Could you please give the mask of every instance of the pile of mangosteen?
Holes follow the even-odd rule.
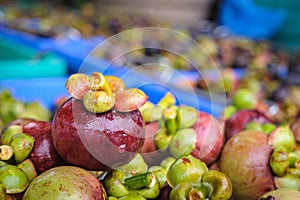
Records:
[[[21,199],[25,200],[46,199],[97,199],[102,200],[161,199],[229,199],[299,199],[300,152],[298,145],[299,120],[289,124],[277,124],[267,109],[262,109],[256,98],[252,98],[252,93],[245,90],[234,93],[232,104],[226,107],[222,116],[218,118],[190,106],[178,104],[175,96],[169,91],[155,104],[148,100],[148,95],[138,88],[128,88],[119,77],[103,75],[97,71],[89,75],[79,73],[71,75],[65,84],[70,96],[56,111],[51,122],[28,119],[18,119],[11,122],[1,131],[0,172],[1,199]]]

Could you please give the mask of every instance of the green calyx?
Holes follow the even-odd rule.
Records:
[[[0,158],[2,161],[6,161],[10,159],[13,155],[14,151],[12,147],[8,145],[1,145],[0,148]]]
[[[178,158],[182,156],[186,156],[192,153],[192,152],[195,147],[197,139],[197,135],[195,130],[191,128],[185,128],[187,129],[182,129],[178,131],[171,141],[169,146],[171,154],[176,158]]]
[[[277,175],[278,176],[284,176],[289,168],[290,163],[288,158],[288,154],[287,150],[282,146],[278,146],[280,147],[275,148],[270,158],[270,161],[269,161],[271,169],[272,169],[273,173]]]
[[[210,188],[211,186],[211,191],[209,192],[208,193],[211,200],[224,199],[230,199],[232,195],[232,184],[230,178],[225,174],[219,171],[215,170],[209,170],[203,174],[202,181],[202,185],[209,184]]]
[[[112,198],[112,197],[107,200],[145,200],[147,199],[142,196],[136,193],[131,193],[127,195],[120,198]]]
[[[176,102],[176,98],[171,94],[173,93],[167,92],[160,100],[158,103],[158,106],[162,108],[163,109],[165,109],[175,104]]]
[[[148,171],[141,173],[130,175],[125,176],[125,173],[120,170],[114,170],[104,177],[103,184],[107,193],[110,197],[112,199],[116,198],[121,199],[131,199],[135,198],[140,199],[152,199],[156,198],[159,194],[160,190],[160,184],[154,172]]]
[[[139,174],[134,175],[125,179],[124,181],[124,185],[132,192],[130,193],[134,193],[138,194],[147,199],[151,199],[156,198],[159,194],[160,190],[160,186],[158,180],[153,172],[147,171],[147,172]]]
[[[169,147],[170,142],[172,139],[172,135],[170,135],[167,133],[167,129],[165,127],[161,127],[163,128],[160,128],[154,137],[154,142],[156,149],[164,151]]]
[[[1,181],[0,182],[0,199],[6,200],[6,188],[5,184]]]
[[[123,178],[124,180],[125,175],[122,171],[118,170],[114,170],[110,172],[110,173],[106,175],[103,181],[103,186],[104,186],[108,196],[113,196],[118,198],[121,197],[128,195],[130,193],[129,191],[123,183]]]
[[[161,166],[153,166],[149,168],[149,171],[153,173],[156,177],[156,178],[159,183],[160,189],[166,184],[167,178],[166,180],[167,169]]]
[[[178,108],[177,114],[177,118],[179,129],[189,128],[193,126],[196,122],[198,118],[199,114],[199,112],[194,108],[190,106],[182,106]]]
[[[72,97],[77,99],[82,100],[85,107],[89,112],[96,113],[101,113],[114,109],[121,112],[129,112],[135,110],[139,108],[147,102],[148,96],[142,91],[136,88],[126,89],[124,82],[120,79],[116,77],[112,76],[105,76],[99,72],[93,72],[90,77],[89,75],[79,73],[71,75],[68,79],[66,83],[66,87],[69,93]]]
[[[1,182],[5,185],[6,191],[7,194],[11,194],[20,193],[24,191],[27,187],[29,183],[26,174],[19,168],[15,166],[11,165],[7,165],[0,167],[0,178]]]
[[[124,181],[124,185],[130,190],[139,190],[143,188],[149,188],[153,187],[154,182],[155,178],[155,175],[151,172],[146,172],[144,173],[135,175],[125,179]]]
[[[167,132],[169,135],[173,135],[176,134],[176,133],[178,129],[178,123],[176,119],[177,117],[177,111],[172,108],[165,108],[167,109],[163,110],[163,118],[165,122],[165,126],[167,130]]]
[[[192,107],[188,106],[179,106],[175,105],[176,99],[169,91],[160,100],[157,105],[151,103],[147,103],[140,109],[143,117],[146,122],[153,122],[158,121],[159,125],[159,129],[154,137],[154,142],[156,149],[164,151],[170,147],[171,152],[173,156],[178,157],[190,154],[196,142],[196,133],[192,129],[193,125],[197,122],[199,114],[198,110]],[[175,142],[180,140],[180,144],[178,146]]]
[[[275,128],[270,134],[268,138],[268,143],[274,148],[278,148],[276,147],[282,146],[289,152],[290,152],[294,149],[295,145],[295,141],[294,136],[292,132],[289,127],[285,126],[282,126]]]
[[[120,170],[126,174],[135,174],[139,173],[146,172],[148,168],[148,166],[141,154],[138,153],[130,162],[118,168],[118,170]]]
[[[180,199],[185,200],[185,199],[198,200],[203,200],[207,199],[216,200],[222,199],[223,200],[227,200],[231,198],[232,194],[232,184],[228,176],[223,173],[219,171],[213,170],[209,170],[203,174],[202,180],[196,185],[191,185],[193,184],[187,182],[183,182],[179,183],[172,188],[170,195],[170,200],[176,200]]]
[[[253,93],[248,89],[244,88],[237,90],[234,94],[232,98],[233,104],[237,109],[254,109],[257,105],[257,97],[255,97]]]
[[[201,181],[203,175],[208,169],[205,163],[194,157],[190,155],[186,156],[184,156],[177,159],[168,170],[167,173],[167,181],[170,186],[173,187],[180,183],[184,182],[188,182],[189,183],[193,186],[197,185],[202,182]]]
[[[19,125],[12,125],[8,127],[2,134],[1,139],[1,143],[4,145],[10,145],[11,141],[13,136],[19,133],[22,133],[23,131],[23,127]]]
[[[183,182],[178,184],[174,187],[172,189],[170,193],[170,197],[169,195],[170,200],[183,200],[187,199],[189,191],[193,188],[192,187],[189,183]]]
[[[35,178],[37,177],[37,172],[34,165],[30,159],[27,159],[17,165],[17,167],[21,169],[26,175],[28,179],[29,183],[31,183],[34,179]]]
[[[32,150],[34,146],[34,142],[35,142],[34,138],[24,133],[18,133],[12,137],[10,145],[13,148],[14,152],[14,158],[17,163],[19,163],[23,161],[28,157]]]

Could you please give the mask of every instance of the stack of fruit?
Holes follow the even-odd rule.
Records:
[[[207,164],[199,159],[200,155],[199,150],[204,144],[200,131],[197,127],[198,112],[194,109],[186,106],[178,107],[174,105],[174,97],[168,93],[160,102],[158,106],[149,106],[148,96],[137,88],[127,88],[121,79],[113,76],[105,76],[97,71],[90,76],[83,74],[74,74],[66,81],[66,87],[72,98],[65,101],[55,113],[52,123],[33,119],[16,119],[9,123],[1,132],[1,159],[0,176],[3,199],[36,199],[40,198],[55,199],[64,199],[68,198],[77,199],[143,199],[166,198],[165,194],[172,199],[183,198],[195,199],[200,198],[218,198],[229,199],[232,194],[231,181],[226,175],[218,171],[208,170]],[[162,127],[168,129],[168,133],[172,140],[169,151],[175,156],[161,159],[160,165],[153,165],[149,168],[143,157],[139,152],[143,148],[145,139],[144,126],[149,126],[158,120]],[[163,117],[167,111],[176,112],[178,116],[172,119]],[[151,108],[162,110],[154,120]],[[220,151],[221,144],[213,159],[208,159],[207,163],[212,163]],[[178,146],[175,144],[185,136],[187,136],[183,143]],[[219,127],[215,130],[221,136]],[[208,115],[209,120],[217,120]],[[160,140],[165,144],[166,137]],[[168,147],[164,147],[163,151],[167,151]],[[166,118],[166,124],[162,123]],[[195,153],[191,155],[193,148]],[[201,128],[206,129],[204,124]],[[187,138],[192,135],[192,139]]]
[[[276,119],[267,105],[261,106],[263,102],[258,102],[257,97],[248,90],[244,89],[239,89],[233,96],[232,104],[226,107],[223,115],[225,122],[225,142],[218,163],[219,169],[230,177],[233,187],[233,195],[234,199],[257,199],[263,195],[262,199],[270,199],[274,198],[283,199],[297,199],[299,194],[298,181],[299,177],[297,173],[298,169],[297,163],[299,158],[298,156],[299,146],[297,139],[298,127],[296,121],[292,123],[279,123]],[[234,156],[239,159],[233,159]]]
[[[52,4],[45,2],[32,2],[28,4],[18,4],[10,2],[7,2],[2,5],[2,9],[4,17],[1,23],[12,28],[34,34],[43,37],[63,37],[67,34],[72,34],[73,37],[81,36],[87,38],[100,35],[108,37],[121,31],[125,30],[125,28],[132,28],[148,26],[152,26],[155,24],[159,24],[163,25],[163,23],[154,20],[146,16],[141,16],[136,13],[132,13],[120,16],[120,10],[106,10],[98,7],[97,9],[101,9],[101,13],[96,10],[96,6],[89,2],[86,2],[81,5],[79,9],[67,7],[61,4]]]
[[[114,76],[105,76],[97,71],[90,76],[83,74],[72,74],[65,84],[71,96],[56,111],[52,122],[39,121],[34,119],[16,119],[9,123],[1,132],[0,173],[2,199],[112,199],[172,199],[270,199],[274,198],[299,199],[299,149],[295,134],[297,129],[295,123],[292,130],[289,125],[275,124],[265,111],[258,110],[256,101],[249,97],[242,98],[242,95],[249,95],[246,90],[234,95],[232,109],[226,109],[220,119],[186,105],[176,105],[176,98],[168,92],[156,105],[148,101],[148,96],[142,91],[136,88],[127,88],[121,79]]]
[[[21,118],[27,118],[38,119],[44,121],[50,121],[52,116],[52,115],[51,111],[46,108],[38,102],[37,101],[28,103],[14,98],[10,91],[6,90],[1,90],[0,95],[0,129],[2,129],[10,122],[16,119]]]

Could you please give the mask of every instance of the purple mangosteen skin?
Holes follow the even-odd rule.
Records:
[[[81,100],[70,98],[62,104],[55,114],[53,120],[52,136],[54,144],[61,157],[67,162],[72,165],[78,166],[88,170],[108,170],[120,166],[129,162],[141,149],[143,145],[145,137],[144,132],[144,122],[139,110],[135,110],[130,112],[118,112],[113,109],[103,113],[92,113],[86,110]]]
[[[35,139],[35,142],[34,147],[29,157],[32,162],[33,162],[36,169],[38,173],[39,174],[51,168],[62,165],[65,163],[56,150],[53,143],[52,136],[52,127],[51,122],[37,121],[32,121],[22,126],[23,127],[23,131],[27,134],[31,136]]]
[[[38,174],[39,174],[51,168],[65,164],[65,161],[61,158],[56,149],[53,143],[52,136],[52,126],[51,122],[41,121],[33,119],[21,118],[22,119],[17,119],[8,124],[2,131],[1,134],[9,127],[12,125],[19,125],[23,127],[23,132],[33,137],[35,142],[33,149],[28,158],[32,161]]]
[[[241,110],[234,114],[231,118],[226,121],[225,134],[226,141],[228,140],[233,136],[244,129],[248,122],[255,122],[260,124],[267,123],[272,123],[272,120],[267,117],[266,115],[261,112],[257,110],[250,110],[244,109],[246,110]]]

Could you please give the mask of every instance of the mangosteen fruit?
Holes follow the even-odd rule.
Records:
[[[144,141],[144,121],[138,108],[146,102],[148,97],[140,90],[136,88],[132,88],[126,89],[122,80],[116,77],[106,76],[98,72],[94,72],[90,77],[84,74],[74,74],[66,81],[66,86],[72,97],[65,101],[56,112],[53,119],[53,130],[52,134],[54,144],[58,152],[63,159],[70,164],[91,170],[107,170],[112,168],[116,168],[129,162],[140,150]]]
[[[44,172],[37,177],[31,182],[26,191],[23,197],[23,200],[44,199],[50,200],[65,199],[80,200],[84,199],[103,200],[107,199],[106,193],[102,185],[98,179],[94,177],[91,173],[81,168],[72,166],[58,166],[50,169]]]
[[[24,133],[34,138],[34,145],[28,157],[32,162],[38,174],[39,174],[51,168],[61,165],[63,165],[65,162],[59,155],[54,146],[52,138],[52,126],[51,122],[42,121],[31,119],[16,119],[10,123],[2,130],[1,135],[1,144],[10,144],[9,138],[12,138],[13,135],[21,133]]]

